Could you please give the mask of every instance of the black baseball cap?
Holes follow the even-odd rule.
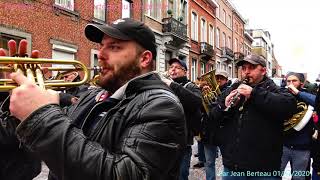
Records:
[[[115,21],[109,25],[105,24],[88,24],[85,28],[85,34],[87,38],[91,41],[98,43],[101,43],[102,40],[104,35],[105,34],[113,38],[123,40],[131,40],[135,41],[139,44],[144,48],[151,51],[153,56],[153,59],[156,59],[156,55],[157,55],[156,49],[155,36],[152,30],[142,22],[129,18],[122,18],[124,19],[119,19]]]
[[[169,60],[169,65],[170,65],[175,62],[179,63],[186,71],[188,70],[187,66],[185,62],[177,58],[173,58]]]
[[[255,54],[251,54],[247,56],[242,60],[241,60],[235,65],[240,66],[241,66],[246,62],[247,62],[254,65],[260,65],[264,67],[266,67],[266,60],[260,56]]]

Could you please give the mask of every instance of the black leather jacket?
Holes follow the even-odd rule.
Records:
[[[226,96],[230,94],[231,91],[237,87],[235,84],[225,91],[218,99],[219,104],[212,109],[210,116],[211,120],[221,121],[222,130],[221,139],[221,147],[224,165],[231,170],[240,171],[267,171],[280,170],[283,139],[283,126],[284,120],[291,117],[296,108],[296,102],[294,97],[285,90],[275,85],[271,79],[265,78],[262,82],[255,86],[252,91],[251,96],[244,104],[242,112],[238,107],[232,108],[227,112],[224,111],[225,107],[224,102]]]
[[[186,145],[186,128],[183,109],[178,99],[160,79],[156,74],[150,73],[130,81],[124,89],[117,103],[111,107],[104,102],[96,103],[94,98],[99,90],[93,90],[81,97],[75,108],[68,112],[70,116],[66,116],[58,105],[47,105],[33,112],[17,129],[18,135],[23,143],[42,158],[54,174],[61,180],[70,179],[84,180],[113,179],[174,179],[178,179],[181,150]],[[95,125],[91,122],[99,116],[102,118]]]

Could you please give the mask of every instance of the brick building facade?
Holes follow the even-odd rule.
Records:
[[[138,2],[135,8],[129,1],[119,0],[109,0],[107,5],[105,1],[93,0],[63,0],[12,0],[2,0],[0,3],[0,47],[6,48],[7,41],[11,39],[19,40],[23,39],[27,39],[28,43],[28,54],[32,49],[36,49],[40,50],[40,56],[44,58],[61,59],[75,59],[80,61],[89,66],[97,65],[97,55],[98,45],[87,40],[84,34],[84,29],[87,23],[106,23],[117,19],[125,15],[133,17],[141,21],[141,11],[134,10],[141,6]]]

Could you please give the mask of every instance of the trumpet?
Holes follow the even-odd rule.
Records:
[[[102,67],[97,67],[89,68],[79,61],[73,60],[46,59],[37,58],[17,57],[8,57],[2,56],[4,57],[0,57],[0,72],[20,72],[27,76],[27,78],[39,85],[43,89],[53,89],[57,90],[66,88],[71,87],[79,86],[87,82],[89,78],[89,71],[94,70],[102,71]],[[62,80],[45,80],[43,73],[45,69],[49,71],[68,71],[72,70],[79,71],[83,71],[83,77],[81,81],[75,82],[65,82]],[[12,79],[0,79],[0,92],[5,92],[15,88],[18,86]],[[69,65],[73,65],[73,67],[43,67],[42,64],[54,64]]]

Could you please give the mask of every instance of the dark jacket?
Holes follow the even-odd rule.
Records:
[[[160,79],[156,74],[149,73],[130,81],[125,87],[119,89],[120,97],[111,103],[104,101],[95,103],[96,90],[89,91],[94,94],[82,96],[74,109],[68,112],[66,117],[58,105],[47,105],[33,112],[17,129],[17,133],[24,144],[39,155],[46,163],[52,172],[60,179],[75,179],[79,180],[100,179],[177,179],[181,153],[181,149],[185,146],[185,134],[186,130],[183,109],[178,99]],[[78,113],[84,111],[90,113]],[[100,120],[95,122],[96,118]]]
[[[19,142],[15,133],[16,128],[20,122],[19,120],[10,115],[9,108],[9,98],[7,92],[6,97],[3,95],[0,101],[3,101],[5,97],[7,99],[3,102],[1,102],[0,115],[0,176],[0,180],[31,180],[38,175],[41,171],[41,164],[39,159],[38,159],[30,152],[23,146],[21,146]]]
[[[60,101],[60,106],[63,107],[72,105],[72,103],[71,99],[74,97],[75,97],[79,98],[83,93],[87,91],[89,86],[87,85],[81,85],[81,86],[69,88],[63,92],[59,93]]]
[[[299,150],[310,150],[311,148],[313,129],[313,122],[314,121],[310,120],[309,121],[300,131],[297,131],[292,128],[284,133],[284,145],[289,148]],[[316,96],[312,94],[308,93],[303,90],[300,90],[296,97],[297,103],[302,102],[306,103],[306,105],[309,105],[314,106],[314,104]],[[297,108],[297,110],[294,114],[299,112],[302,110]]]
[[[198,135],[200,133],[201,127],[201,105],[202,107],[201,91],[199,87],[195,84],[191,82],[187,78],[185,75],[184,77],[176,78],[170,85],[170,87],[173,91],[178,97],[184,109],[187,127],[187,141],[188,145],[192,145],[193,143],[193,137]]]
[[[271,171],[280,169],[282,151],[283,135],[283,126],[284,120],[289,118],[296,109],[296,105],[295,98],[285,90],[279,87],[270,79],[265,77],[263,81],[254,87],[252,91],[251,96],[244,104],[242,112],[238,105],[226,112],[224,102],[225,102],[225,98],[232,90],[237,88],[238,85],[234,84],[221,95],[218,99],[218,105],[213,108],[210,114],[210,120],[221,120],[223,141],[221,143],[221,147],[224,165],[231,170],[249,171]]]

